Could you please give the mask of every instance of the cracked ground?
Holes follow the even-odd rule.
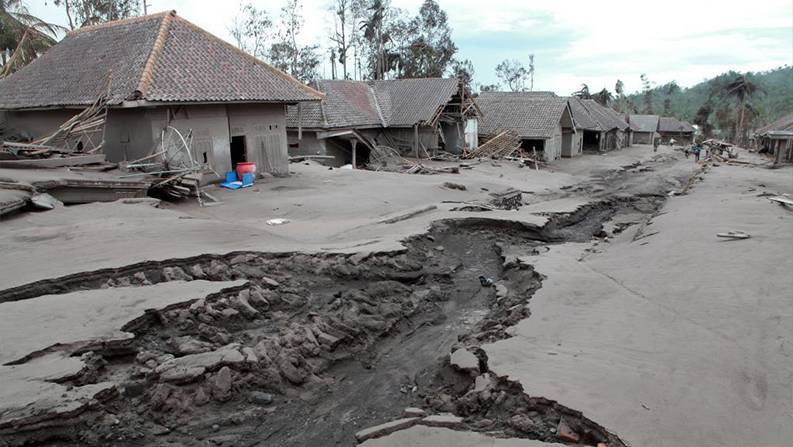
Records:
[[[0,445],[380,445],[687,445],[784,445],[790,411],[790,301],[791,211],[768,204],[763,195],[790,192],[789,171],[752,166],[698,165],[669,149],[634,148],[603,156],[586,156],[540,174],[502,163],[485,162],[457,176],[414,176],[361,172],[329,172],[314,165],[294,165],[295,175],[237,196],[229,194],[218,208],[199,209],[187,204],[154,208],[146,204],[86,205],[4,221],[4,258],[17,260],[3,271],[1,361]],[[462,202],[481,202],[509,186],[523,193],[519,210],[453,211]],[[713,234],[731,229],[751,232],[750,240],[720,243]],[[289,218],[291,223],[268,229],[262,222],[273,216]],[[467,186],[464,192],[443,187],[446,180]],[[363,180],[372,182],[367,192],[357,188]],[[757,279],[746,282],[747,267]]]

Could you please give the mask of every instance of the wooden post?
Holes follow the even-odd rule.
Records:
[[[356,162],[357,154],[356,148],[358,140],[357,139],[353,139],[351,140],[352,150],[352,168],[357,170],[357,166]]]
[[[302,140],[302,114],[301,103],[299,102],[297,103],[298,121],[298,141]]]
[[[418,160],[420,158],[419,149],[419,139],[418,124],[414,124],[414,146],[415,156]]]

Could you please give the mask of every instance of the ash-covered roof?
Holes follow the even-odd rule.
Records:
[[[162,13],[110,22],[73,31],[32,63],[0,81],[0,109],[83,106],[94,102],[99,95],[109,89],[109,103],[114,106],[126,100],[145,100],[155,102],[279,102],[290,103],[319,100],[322,95],[299,81],[243,52],[170,11]]]
[[[629,115],[629,122],[632,129],[637,132],[655,132],[658,130],[659,120],[659,115]]]
[[[661,117],[659,121],[658,131],[661,132],[691,133],[695,132],[695,129],[688,123],[684,121],[680,121],[673,117]]]
[[[756,130],[755,133],[758,135],[762,135],[766,134],[770,132],[793,132],[793,113],[781,118],[768,125]]]
[[[559,124],[565,109],[569,107],[567,99],[543,92],[482,92],[477,100],[483,116],[480,120],[479,132],[486,135],[505,130],[514,130],[521,138],[528,139],[534,138],[541,139],[550,138]]]
[[[324,93],[325,97],[321,104],[302,104],[301,109],[301,126],[308,128],[328,128],[410,127],[416,124],[431,122],[440,108],[445,106],[460,91],[461,85],[457,79],[429,78],[369,81],[325,80],[318,82],[318,89]],[[297,106],[288,107],[287,122],[288,127],[298,127]]]

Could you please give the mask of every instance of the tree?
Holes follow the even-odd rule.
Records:
[[[584,83],[584,84],[581,85],[581,89],[577,91],[572,93],[572,95],[581,99],[592,99],[588,85]]]
[[[640,79],[642,83],[643,88],[642,92],[643,96],[644,108],[644,114],[653,114],[653,103],[652,105],[653,95],[652,85],[651,83],[645,74],[641,74]]]
[[[624,92],[624,82],[618,79],[616,82],[615,86],[616,100],[614,106],[613,104],[615,110],[621,113],[625,113],[629,112],[626,99]]]
[[[332,50],[332,60],[335,73],[335,62],[337,56],[342,68],[342,77],[348,80],[348,55],[352,42],[351,36],[352,30],[356,28],[354,19],[353,6],[353,0],[333,0],[331,6],[334,16],[334,30],[329,39],[336,45]]]
[[[298,46],[297,39],[302,30],[303,23],[302,10],[302,5],[299,0],[287,0],[281,11],[278,39],[270,48],[269,55],[270,62],[276,67],[290,74],[294,77],[306,83],[316,80],[318,73],[317,69],[320,63],[318,52],[318,45]]]
[[[447,15],[434,0],[425,0],[420,9],[417,16],[411,21],[409,27],[413,34],[413,38],[406,52],[407,56],[403,62],[404,67],[401,76],[410,78],[423,77],[438,77],[443,76],[452,61],[457,48],[451,38],[451,31],[448,25]]]
[[[530,77],[530,86],[529,90],[533,92],[534,84],[534,77],[535,71],[534,58],[534,54],[530,54],[529,57],[529,66],[528,73]]]
[[[267,54],[267,45],[272,36],[272,28],[273,24],[265,10],[259,9],[251,3],[242,6],[239,13],[233,20],[232,25],[228,28],[230,33],[235,40],[239,48],[260,59],[264,59]]]
[[[135,16],[139,14],[139,0],[52,0],[56,6],[64,6],[69,24],[71,29]]]
[[[456,59],[452,61],[450,69],[452,76],[453,76],[463,81],[466,86],[471,86],[473,81],[474,72],[474,68],[472,63],[469,59],[461,60]]]
[[[371,4],[366,7],[367,14],[360,28],[363,32],[363,37],[369,45],[371,70],[374,79],[384,79],[385,71],[385,46],[383,29],[386,12],[388,8],[388,0],[372,0]]]
[[[605,107],[609,106],[613,100],[613,95],[604,87],[602,90],[592,95],[591,94],[591,98],[600,104]]]
[[[20,0],[0,0],[0,77],[4,77],[29,63],[57,42],[55,41],[61,31],[66,31],[63,27],[48,23],[30,14]]]
[[[507,84],[508,87],[512,92],[525,91],[525,83],[528,77],[528,72],[520,62],[516,60],[509,60],[507,59],[498,64],[495,69],[497,77]]]
[[[744,144],[744,126],[745,116],[747,109],[747,104],[751,107],[747,102],[758,92],[759,88],[744,74],[737,77],[731,82],[724,87],[724,92],[725,96],[734,98],[737,103],[739,116],[735,135],[737,144]]]

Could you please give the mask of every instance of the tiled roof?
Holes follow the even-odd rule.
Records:
[[[479,133],[484,134],[491,134],[503,130],[514,130],[521,138],[550,138],[559,124],[565,109],[568,105],[568,99],[543,92],[482,92],[476,100],[484,116],[480,119]]]
[[[583,100],[577,97],[570,97],[569,101],[571,108],[572,115],[576,123],[578,129],[597,131],[602,130],[595,119],[587,109]]]
[[[438,109],[449,102],[458,91],[460,87],[459,81],[454,78],[445,79],[441,78],[419,78],[415,79],[385,80],[373,81],[371,84],[385,120],[389,127],[398,127],[411,126],[419,122],[428,122],[433,119]]]
[[[15,109],[60,106],[80,106],[92,103],[107,85],[105,79],[110,78],[110,104],[119,104],[126,99],[141,99],[157,102],[283,102],[315,101],[321,98],[321,94],[278,70],[258,60],[181,18],[172,11],[86,27],[69,33],[64,39],[33,62],[0,82],[0,109]]]
[[[610,108],[606,107],[591,99],[583,100],[583,102],[586,108],[595,119],[601,129],[605,131],[616,129],[623,131],[630,127],[620,116],[617,112]]]
[[[673,132],[692,133],[696,130],[688,123],[683,121],[682,122],[673,117],[660,117],[659,124],[658,128],[659,132]]]
[[[332,80],[318,81],[318,88],[326,95],[321,104],[301,105],[301,126],[309,128],[344,128],[355,127],[359,128],[382,127],[409,127],[422,122],[430,122],[435,116],[438,109],[448,103],[461,87],[457,79],[426,78],[412,79],[370,81]],[[287,122],[288,127],[297,127],[297,106],[288,107]]]
[[[634,131],[641,132],[656,132],[658,129],[659,120],[659,116],[655,115],[629,115],[629,120],[631,127]]]

